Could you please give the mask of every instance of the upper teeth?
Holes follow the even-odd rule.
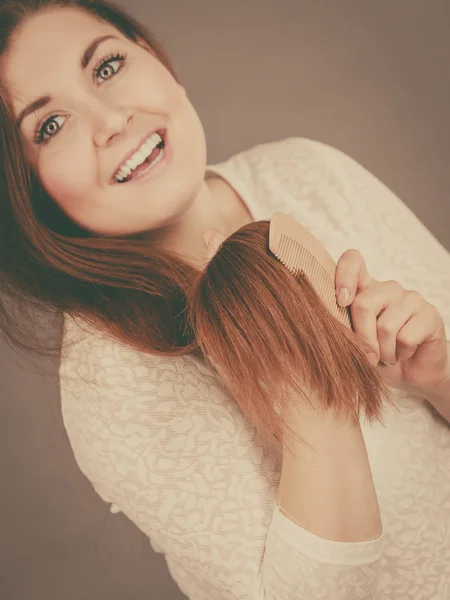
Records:
[[[156,146],[162,142],[162,137],[155,131],[142,145],[121,167],[115,174],[115,179],[118,181],[124,179],[130,175],[131,171],[144,162],[152,152]]]

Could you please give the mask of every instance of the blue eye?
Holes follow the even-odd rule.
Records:
[[[111,78],[122,69],[122,64],[126,59],[126,55],[119,53],[115,53],[101,60],[99,65],[94,68],[93,71],[95,77],[101,77],[105,81]],[[42,123],[38,125],[37,129],[34,136],[34,142],[37,144],[46,144],[51,138],[55,136],[59,129],[48,135],[48,137],[44,137],[46,132],[46,128],[51,122],[56,123],[55,119],[59,116],[54,114],[52,114]],[[108,69],[107,68],[111,69],[110,75],[104,76],[101,71]],[[111,64],[111,63],[118,62],[120,66],[115,71]]]

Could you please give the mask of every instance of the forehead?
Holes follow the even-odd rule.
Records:
[[[67,78],[78,74],[81,54],[92,39],[103,34],[112,34],[122,39],[126,38],[110,24],[82,10],[64,7],[43,11],[27,19],[12,39],[8,51],[1,61],[1,77],[13,98],[13,105],[19,108],[21,104],[28,101],[38,94],[52,93],[59,81],[67,85]]]

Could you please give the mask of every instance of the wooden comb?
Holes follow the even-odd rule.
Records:
[[[333,315],[342,323],[353,330],[351,315],[349,307],[341,307],[337,302],[335,284],[335,278],[336,264],[322,243],[290,215],[282,213],[274,213],[270,221],[269,236],[269,249],[283,265],[295,276],[302,275],[306,276],[313,288]]]

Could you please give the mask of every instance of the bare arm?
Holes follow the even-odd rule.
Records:
[[[448,374],[447,379],[439,386],[435,386],[433,389],[423,392],[426,399],[440,414],[450,425],[450,341],[447,342],[448,352]]]
[[[319,409],[316,414],[308,408],[303,412],[298,430],[303,438],[314,450],[300,443],[292,455],[284,445],[281,477],[276,497],[282,513],[289,519],[310,532],[328,540],[343,542],[358,542],[378,539],[382,533],[381,517],[365,445],[359,422],[354,422],[349,418],[337,417],[330,412]]]

